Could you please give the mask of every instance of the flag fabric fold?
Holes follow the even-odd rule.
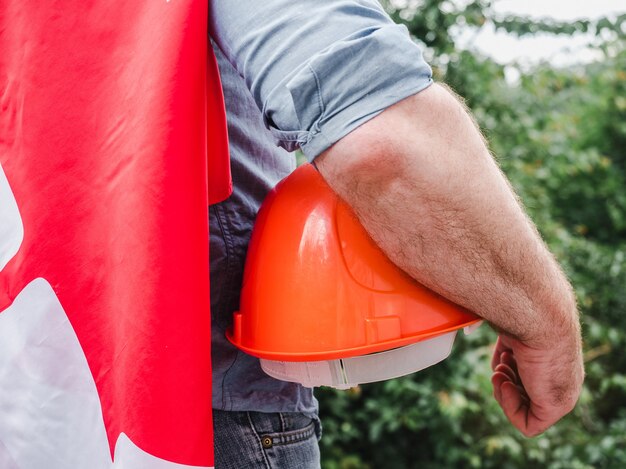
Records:
[[[0,334],[0,466],[5,467],[39,467],[37,461],[46,461],[46,468],[86,467],[77,460],[94,448],[90,467],[213,467],[211,407],[210,319],[207,212],[209,200],[224,198],[230,189],[224,117],[217,71],[207,45],[207,4],[196,0],[112,2],[100,1],[45,2],[6,0],[0,4]]]

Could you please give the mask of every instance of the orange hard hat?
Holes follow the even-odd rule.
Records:
[[[343,388],[411,373],[443,360],[449,355],[457,330],[475,325],[481,321],[478,317],[419,284],[391,262],[371,239],[349,207],[339,199],[313,166],[309,164],[300,167],[276,186],[263,203],[254,228],[247,256],[239,311],[234,314],[233,327],[226,332],[229,340],[240,349],[259,358],[266,373],[283,380],[300,382],[306,386],[328,385]]]

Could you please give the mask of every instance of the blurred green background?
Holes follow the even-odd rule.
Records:
[[[421,44],[438,80],[448,84],[467,100],[501,165],[539,229],[575,286],[582,317],[587,378],[582,396],[574,412],[539,438],[527,439],[518,434],[506,420],[492,397],[489,362],[495,333],[485,326],[468,338],[459,336],[451,357],[439,365],[404,378],[343,391],[317,390],[324,427],[322,454],[324,469],[391,468],[626,468],[626,15],[563,23],[497,13],[489,0],[461,4],[440,0],[383,2],[396,21],[406,24],[417,42]],[[487,25],[516,36],[553,34],[573,38],[590,34],[595,59],[591,62],[558,67],[546,62],[532,66],[500,65],[480,53],[459,45],[458,30],[479,30]]]

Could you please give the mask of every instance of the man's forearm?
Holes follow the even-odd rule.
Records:
[[[489,153],[475,125],[460,103],[444,88],[434,85],[428,89],[397,104],[345,137],[316,160],[319,170],[331,186],[355,211],[368,232],[393,261],[421,283],[482,316],[499,329],[531,346],[543,347],[556,338],[578,338],[578,324],[575,300],[569,284],[519,204],[509,185]]]
[[[478,130],[462,105],[445,88],[435,85],[397,104],[349,134],[316,159],[317,166],[328,183],[354,210],[366,229],[391,260],[424,285],[480,315],[501,331],[492,360],[494,396],[512,424],[527,436],[538,435],[573,409],[580,392],[584,375],[577,307],[571,287],[533,225],[522,209],[508,183],[489,153]]]

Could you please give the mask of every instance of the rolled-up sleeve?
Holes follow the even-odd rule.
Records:
[[[424,61],[420,49],[411,39],[405,27],[394,23],[376,1],[360,0],[266,0],[262,2],[247,0],[213,0],[211,4],[210,21],[212,37],[246,82],[267,126],[280,146],[290,151],[300,147],[310,160],[344,136],[391,105],[426,88],[432,81],[431,69]]]

